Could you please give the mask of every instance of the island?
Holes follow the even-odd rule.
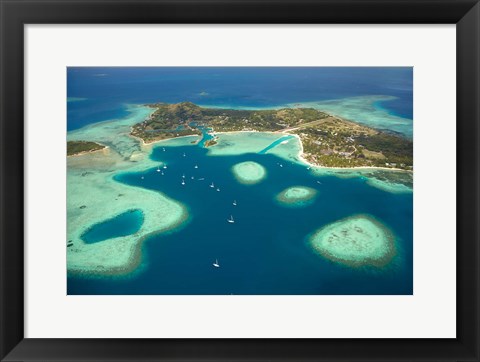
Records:
[[[302,157],[308,162],[316,166],[341,168],[364,167],[377,167],[393,169],[413,170],[413,142],[402,134],[387,130],[376,129],[311,108],[287,108],[268,110],[239,110],[201,107],[190,102],[184,102],[176,104],[158,103],[147,105],[155,110],[147,119],[134,125],[131,130],[131,135],[141,139],[146,144],[166,139],[192,135],[200,135],[207,131],[211,133],[248,131],[269,132],[296,135],[301,141],[303,149]],[[216,141],[206,141],[205,146],[210,147],[215,145]]]
[[[106,148],[107,147],[103,145],[95,142],[87,141],[68,141],[67,144],[67,156],[71,156],[83,154],[98,151]]]

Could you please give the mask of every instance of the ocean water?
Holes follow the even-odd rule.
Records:
[[[67,72],[67,96],[70,100],[67,104],[68,130],[73,130],[92,123],[125,117],[128,113],[128,105],[156,102],[174,103],[188,101],[207,106],[219,106],[235,108],[260,108],[277,107],[292,103],[330,100],[362,96],[373,96],[380,95],[397,97],[395,99],[381,104],[382,109],[395,115],[409,119],[413,119],[413,68],[409,67],[129,67],[68,67]]]
[[[154,168],[142,173],[121,173],[115,177],[116,181],[129,185],[160,191],[184,204],[188,208],[189,218],[188,224],[179,230],[149,238],[143,245],[144,264],[140,267],[141,271],[128,277],[100,278],[68,278],[68,294],[260,294],[264,295],[353,294],[412,294],[413,194],[395,194],[382,191],[370,186],[361,178],[343,179],[332,176],[324,177],[315,176],[304,166],[290,163],[271,154],[246,154],[234,156],[208,156],[205,148],[192,145],[180,147],[155,147],[151,156],[153,160],[168,163],[163,176]],[[375,217],[394,233],[398,253],[389,265],[380,269],[372,267],[354,268],[330,261],[315,253],[308,241],[308,236],[322,226],[346,217],[360,214],[367,214]],[[303,208],[290,208],[279,206],[274,197],[285,188],[298,185],[308,186],[318,190],[318,196],[312,204]],[[234,164],[245,161],[254,161],[264,166],[268,172],[266,180],[254,185],[244,185],[237,182],[230,169]],[[221,267],[217,269],[211,265],[217,258]],[[235,220],[233,224],[226,222],[231,214]],[[208,187],[213,181],[216,188]],[[185,185],[181,184],[184,175]]]

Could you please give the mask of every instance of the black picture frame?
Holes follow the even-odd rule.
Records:
[[[0,204],[1,210],[0,233],[1,237],[0,284],[1,317],[0,334],[0,357],[2,361],[147,361],[325,361],[329,360],[358,361],[362,360],[409,361],[479,361],[479,237],[478,233],[479,211],[479,108],[480,6],[477,0],[385,0],[381,1],[363,0],[274,0],[270,1],[180,0],[99,1],[83,0],[66,1],[46,0],[0,0],[1,22],[1,123]],[[29,24],[101,24],[164,23],[261,23],[265,24],[314,23],[347,23],[456,24],[457,54],[457,166],[456,170],[457,180],[457,326],[455,339],[95,339],[24,339],[24,60],[24,25]]]

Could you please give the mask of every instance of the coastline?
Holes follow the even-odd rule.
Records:
[[[297,102],[297,107],[312,108],[342,119],[377,129],[387,129],[392,131],[401,133],[409,139],[413,138],[412,124],[414,120],[388,112],[384,107],[380,108],[376,106],[377,102],[386,102],[394,100],[396,96],[376,95],[370,96],[356,96],[327,100],[301,102]],[[286,105],[292,107],[292,103]]]
[[[299,135],[291,132],[298,129],[283,129],[275,131],[244,130],[238,131],[219,131],[217,132],[212,128],[211,134],[219,135],[224,134],[258,133],[290,135],[297,138],[300,145],[300,149],[297,156],[299,160],[308,166],[320,169],[336,171],[337,170],[343,171],[362,170],[371,170],[413,173],[413,169],[409,170],[395,167],[369,166],[336,167],[320,165],[309,161],[304,157],[304,150],[303,143]],[[160,142],[169,140],[195,136],[199,137],[198,143],[203,139],[203,135],[189,135],[177,137],[172,137],[150,142],[146,142],[141,138],[130,134],[133,130],[133,125],[131,126],[129,136],[141,142],[142,147],[150,146]],[[335,112],[328,112],[318,108],[314,107],[313,108],[324,113],[329,117],[334,117],[345,122],[350,122],[362,125],[363,123],[353,121],[344,117],[335,114]],[[278,108],[273,107],[261,108],[262,110],[288,108],[294,108],[298,105],[313,103],[316,102],[307,102],[305,103],[286,104]],[[199,105],[199,107],[224,109],[224,107],[216,106],[209,106]],[[382,100],[390,100],[395,99],[395,97],[382,97]],[[354,97],[351,99],[361,99],[364,97]],[[149,105],[145,105],[143,106],[150,107]],[[156,111],[152,111],[151,115]],[[379,96],[375,96],[377,99]],[[214,147],[215,145],[210,146]]]
[[[159,140],[149,142],[145,142],[142,138],[129,134],[129,136],[136,140],[140,141],[142,147],[147,147],[161,142],[190,137],[201,137],[198,135],[190,135],[175,137],[167,138]]]
[[[217,135],[224,134],[259,133],[276,134],[290,135],[296,138],[300,145],[300,149],[297,156],[303,163],[310,167],[328,170],[357,170],[361,169],[368,170],[379,170],[396,172],[400,172],[413,173],[413,170],[407,170],[398,168],[394,168],[374,166],[367,166],[345,167],[333,167],[318,165],[310,162],[303,157],[303,144],[301,139],[299,135],[295,133],[290,133],[287,131],[267,131],[249,130],[247,131],[223,131],[217,132],[213,131],[211,132]],[[156,141],[146,142],[141,138],[131,135],[129,136],[135,139],[139,140],[144,147],[150,146],[161,142],[189,137],[201,137],[196,135],[191,135],[176,137],[167,138]]]
[[[96,153],[101,151],[105,151],[109,149],[109,147],[105,145],[101,145],[103,146],[103,148],[95,150],[92,150],[84,151],[70,155],[67,154],[67,157],[74,157],[81,156],[83,155]]]
[[[304,163],[312,167],[329,170],[357,170],[361,169],[370,170],[379,170],[396,172],[400,172],[413,173],[413,170],[408,170],[397,168],[393,168],[374,166],[367,166],[345,167],[333,167],[323,166],[311,163],[302,156],[304,155],[303,148],[303,144],[300,137],[296,134],[288,133],[284,134],[289,134],[293,136],[298,139],[300,146],[300,150],[298,154],[298,158]]]

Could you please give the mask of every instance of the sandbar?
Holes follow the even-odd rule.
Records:
[[[316,197],[318,192],[314,189],[309,187],[301,186],[294,186],[286,189],[279,193],[275,198],[278,203],[283,206],[294,207],[301,207],[306,206],[310,204],[314,201]]]
[[[247,162],[238,163],[232,167],[232,171],[237,181],[243,184],[255,184],[261,181],[265,178],[267,173],[265,168],[261,165],[255,162],[251,161],[245,161]]]

